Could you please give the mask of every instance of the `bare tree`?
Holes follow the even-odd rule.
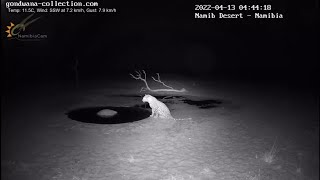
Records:
[[[136,75],[134,75],[130,73],[129,75],[133,78],[137,80],[140,80],[144,82],[146,86],[141,88],[140,92],[144,91],[159,92],[184,92],[188,91],[184,88],[183,88],[179,90],[167,85],[163,82],[161,81],[159,73],[155,73],[157,74],[157,79],[153,77],[151,77],[153,80],[157,82],[162,84],[162,85],[166,87],[165,89],[151,89],[148,84],[147,82],[146,73],[143,69],[141,73],[141,71],[135,71],[136,73]],[[144,75],[144,77],[142,77],[142,72]]]

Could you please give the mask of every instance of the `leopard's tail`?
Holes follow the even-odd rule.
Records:
[[[192,118],[185,118],[179,119],[173,118],[173,120],[192,120]]]

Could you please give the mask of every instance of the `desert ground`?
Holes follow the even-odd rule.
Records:
[[[319,100],[317,94],[312,91],[302,89],[294,90],[290,87],[261,84],[229,83],[217,81],[190,79],[179,77],[162,79],[176,88],[187,88],[187,93],[165,94],[167,96],[182,96],[197,100],[215,99],[223,102],[216,107],[204,108],[184,103],[178,99],[165,100],[174,118],[193,118],[186,120],[175,120],[148,118],[135,122],[116,124],[103,124],[85,123],[69,119],[66,113],[77,108],[109,106],[120,107],[130,107],[143,104],[142,97],[146,92],[139,92],[144,83],[129,78],[114,80],[81,81],[77,89],[71,84],[47,83],[26,86],[2,98],[1,171],[1,179],[7,180],[168,180],[292,180],[319,179]],[[155,87],[151,82],[150,86]]]

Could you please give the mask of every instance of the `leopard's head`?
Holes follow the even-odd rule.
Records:
[[[147,94],[145,94],[142,100],[142,102],[148,102],[148,98],[151,96]]]

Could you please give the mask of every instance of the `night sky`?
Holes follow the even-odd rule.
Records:
[[[47,39],[36,42],[24,42],[12,40],[8,40],[2,28],[2,42],[4,61],[3,72],[6,81],[12,83],[31,81],[48,81],[73,80],[73,67],[77,58],[79,63],[79,71],[83,79],[93,79],[113,76],[121,74],[126,75],[136,69],[143,69],[153,72],[183,74],[193,76],[220,77],[236,77],[279,80],[283,76],[292,80],[297,79],[304,81],[314,78],[318,71],[317,62],[319,58],[317,30],[316,26],[319,19],[316,15],[318,5],[315,0],[297,3],[286,1],[267,1],[273,8],[284,14],[285,19],[221,19],[211,20],[194,18],[194,3],[188,3],[180,1],[168,3],[156,2],[150,4],[134,2],[107,1],[99,4],[100,7],[117,8],[117,13],[93,14],[42,14],[36,13],[33,17],[42,17],[25,31],[36,31],[48,35]],[[2,27],[9,25],[11,21],[18,22],[31,13],[6,13],[5,7],[2,5]]]

